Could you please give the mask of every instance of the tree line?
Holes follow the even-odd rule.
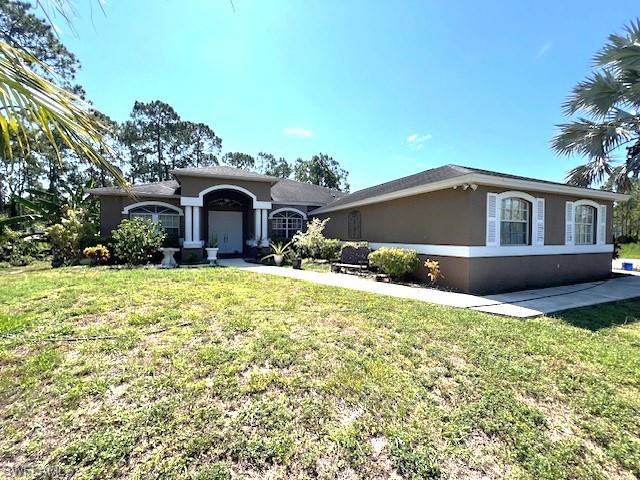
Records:
[[[222,140],[208,124],[183,119],[173,107],[165,102],[157,100],[148,102],[135,101],[128,120],[120,123],[93,109],[89,112],[96,122],[106,126],[100,145],[96,145],[102,156],[117,168],[116,175],[121,173],[130,183],[145,183],[171,179],[170,171],[175,168],[227,165],[346,191],[350,188],[347,182],[348,172],[328,154],[320,153],[308,159],[298,158],[292,162],[267,152],[260,152],[254,155],[244,152],[222,152]],[[62,195],[67,191],[115,184],[114,174],[87,159],[79,150],[70,146],[69,138],[57,130],[26,129],[23,134],[28,136],[28,150],[18,135],[4,136],[10,140],[11,155],[3,154],[0,158],[0,214],[16,215],[19,203],[15,198],[29,196],[29,191],[36,189]],[[66,48],[49,24],[35,15],[32,4],[17,1],[0,0],[0,40],[11,46],[30,55],[39,62],[25,60],[33,71],[46,79],[84,99],[85,91],[76,81],[76,73],[81,65],[76,56]]]

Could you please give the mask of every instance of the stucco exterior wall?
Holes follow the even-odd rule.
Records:
[[[372,242],[416,244],[484,246],[486,242],[486,205],[487,193],[501,193],[511,189],[495,187],[479,186],[476,190],[450,189],[427,193],[380,203],[356,207],[349,209],[319,214],[319,218],[331,218],[325,230],[325,236],[349,240],[357,240],[348,237],[348,217],[350,212],[356,210],[361,213],[361,239]],[[538,192],[524,191],[534,197],[545,199],[545,245],[563,245],[565,233],[565,202],[579,200],[586,197],[571,196]],[[596,199],[597,203],[607,205],[607,243],[612,243],[612,230],[613,202]]]
[[[520,290],[591,281],[604,279],[611,276],[611,253],[599,253],[597,254],[550,255],[510,257],[474,258],[469,260],[469,291],[476,293],[491,293]]]
[[[565,245],[565,202],[570,201],[574,202],[588,197],[571,196],[549,193],[530,191],[523,191],[534,197],[545,199],[545,245]],[[483,186],[479,186],[476,191],[469,190],[465,191],[471,196],[469,219],[471,227],[471,241],[469,245],[478,246],[485,245],[486,237],[486,205],[487,193],[500,193],[514,189]],[[613,202],[596,199],[596,203],[607,205],[607,243],[612,243],[613,237],[612,229],[613,207]]]
[[[106,196],[99,196],[100,208],[100,235],[105,236],[109,236],[114,229],[118,227],[122,219],[128,217],[121,213],[125,207],[136,203],[151,201],[156,201],[170,204],[182,209],[178,198],[156,197],[138,197],[134,198],[125,196],[104,195]],[[184,232],[184,217],[181,217],[181,232]]]
[[[325,230],[325,236],[345,240],[361,240],[349,238],[348,231],[348,213],[357,209],[361,215],[361,239],[374,242],[409,243],[449,245],[469,245],[471,234],[469,223],[471,197],[460,189],[447,189],[360,207],[317,215],[321,219],[330,218]]]
[[[179,175],[178,178],[181,184],[181,196],[197,197],[200,192],[212,186],[228,184],[238,186],[250,191],[256,196],[258,201],[271,201],[271,184],[267,182],[246,181],[242,180],[223,179],[198,176],[187,176]]]

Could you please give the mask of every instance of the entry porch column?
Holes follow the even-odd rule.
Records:
[[[201,248],[203,244],[201,237],[201,224],[202,200],[197,197],[181,197],[181,204],[184,208],[184,237],[183,248],[190,248],[194,249]]]
[[[197,206],[193,206],[193,242],[202,244],[201,231],[200,233],[201,215],[201,207]]]
[[[267,215],[267,209],[262,209],[261,212],[261,217],[262,217],[261,221],[262,239],[261,246],[266,248],[269,244],[268,232]]]
[[[258,242],[261,236],[261,209],[254,209],[255,220],[254,225],[254,239],[257,243]]]

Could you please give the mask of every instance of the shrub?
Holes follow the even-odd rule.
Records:
[[[635,243],[638,242],[638,237],[631,235],[625,234],[617,237],[616,240],[621,244],[631,243]]]
[[[337,239],[325,239],[321,247],[320,252],[320,258],[326,260],[332,260],[338,258],[340,254],[342,247],[342,242]]]
[[[94,235],[95,231],[92,225],[84,221],[84,212],[80,209],[76,210],[68,209],[59,223],[51,226],[46,231],[50,242],[53,256],[53,260],[52,264],[56,266],[73,264],[77,262],[81,256],[82,246],[86,241]]]
[[[322,248],[326,239],[322,233],[329,219],[322,220],[315,218],[312,221],[307,223],[307,227],[305,232],[298,231],[292,238],[292,242],[299,255],[303,257],[320,258],[322,253]]]
[[[351,247],[356,249],[364,247],[368,248],[369,247],[368,242],[364,241],[359,241],[361,242],[346,242],[341,245],[341,249],[340,251],[341,253],[343,249],[347,247]]]
[[[93,247],[88,247],[83,250],[84,255],[89,258],[93,260],[96,264],[105,264],[109,261],[110,257],[110,253],[107,247],[101,244],[99,244]]]
[[[427,276],[432,284],[435,285],[445,276],[441,273],[439,262],[435,260],[427,259],[424,264],[424,265],[427,270]]]
[[[166,236],[165,232],[161,230],[150,220],[144,220],[140,218],[124,219],[117,229],[113,231],[112,235],[114,240],[113,253],[124,262],[134,265],[149,263],[161,247]]]
[[[42,257],[42,244],[31,239],[25,237],[23,233],[15,231],[6,226],[0,233],[0,262],[9,264],[13,266],[24,266]]]
[[[413,250],[409,250],[394,248],[383,247],[369,254],[369,260],[372,266],[379,268],[382,272],[387,274],[393,278],[400,278],[416,270],[419,266],[419,259],[417,253]]]

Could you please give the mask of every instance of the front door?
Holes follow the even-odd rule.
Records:
[[[242,253],[243,249],[243,243],[242,239],[243,233],[243,216],[242,212],[236,211],[217,211],[213,210],[209,212],[208,222],[209,228],[209,240],[213,235],[217,236],[218,242],[219,253],[224,254]]]

